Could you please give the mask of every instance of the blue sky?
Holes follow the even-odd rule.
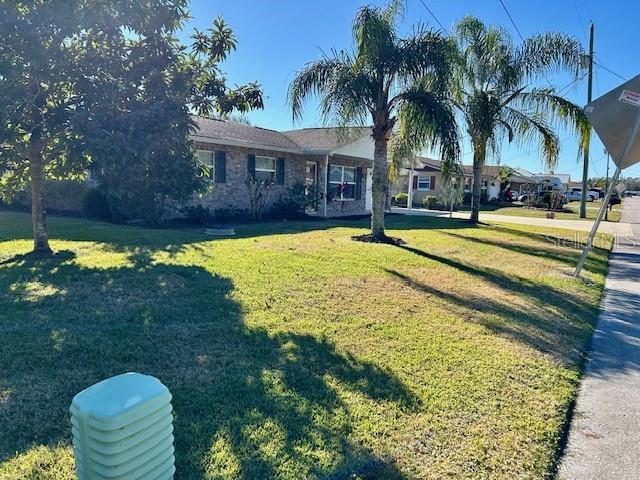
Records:
[[[325,0],[321,1],[287,0],[192,0],[190,8],[192,19],[180,36],[186,42],[193,27],[206,29],[218,14],[234,29],[239,43],[238,48],[222,66],[231,84],[257,80],[262,84],[266,96],[265,109],[248,114],[253,125],[280,130],[322,125],[314,102],[309,103],[302,121],[293,125],[290,109],[286,103],[287,86],[297,71],[306,63],[319,57],[322,51],[352,48],[351,23],[356,11],[367,0]],[[595,56],[599,63],[628,79],[639,73],[640,65],[637,47],[640,36],[640,25],[637,21],[640,8],[636,0],[526,0],[503,0],[524,37],[543,31],[559,31],[576,36],[586,48],[589,19],[595,22]],[[446,29],[466,14],[476,15],[487,23],[500,25],[510,30],[517,41],[517,34],[498,0],[423,0]],[[522,167],[534,172],[542,171],[543,164],[535,146],[509,146],[506,141],[499,158],[501,164]],[[556,172],[571,174],[572,180],[582,178],[582,164],[577,158],[575,138],[567,132],[561,132],[562,148]],[[407,8],[402,24],[403,31],[410,32],[412,25],[421,22],[435,28],[440,28],[419,0],[407,0]],[[623,80],[597,65],[594,72],[594,98],[617,86]],[[590,175],[605,176],[606,160],[601,142],[593,135]],[[586,103],[586,78],[565,91],[567,97],[581,105]],[[571,83],[571,77],[560,75],[548,77],[553,84],[563,87]],[[640,165],[626,169],[623,175],[640,176]],[[465,145],[463,163],[473,162],[469,146]],[[370,0],[374,4],[385,4],[381,1]]]

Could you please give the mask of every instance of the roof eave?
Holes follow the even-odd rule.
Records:
[[[305,152],[298,149],[262,144],[224,139],[202,136],[191,134],[190,136],[194,141],[198,141],[203,143],[207,143],[247,148],[276,151],[287,153],[295,153],[300,154]]]

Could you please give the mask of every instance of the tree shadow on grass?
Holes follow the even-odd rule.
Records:
[[[498,270],[487,268],[480,268],[449,258],[438,256],[410,246],[404,245],[397,247],[423,257],[443,264],[483,280],[507,292],[526,299],[528,307],[526,311],[519,305],[511,305],[508,298],[490,298],[480,293],[466,292],[462,296],[450,291],[443,291],[415,280],[405,274],[392,270],[386,270],[414,289],[432,295],[461,308],[482,314],[476,320],[492,330],[552,356],[560,361],[574,363],[578,361],[597,319],[598,307],[587,304],[580,298],[567,292],[522,277],[508,276]]]
[[[496,247],[518,253],[549,259],[566,264],[572,268],[576,266],[582,250],[581,245],[570,243],[574,240],[558,236],[534,234],[526,232],[518,232],[521,233],[526,233],[525,237],[533,239],[538,242],[543,241],[548,243],[550,247],[524,245],[512,242],[495,240],[490,238],[485,238],[471,237],[450,232],[443,232],[443,234],[462,240],[474,243]],[[585,264],[585,269],[601,275],[607,274],[608,265],[607,257],[595,257],[592,255],[587,257]],[[610,252],[602,248],[595,247],[594,250],[606,255]],[[561,245],[563,249],[558,249],[555,245]]]
[[[101,379],[131,370],[157,376],[173,393],[177,478],[224,478],[255,479],[278,478],[405,478],[392,462],[353,440],[353,417],[343,395],[404,410],[416,408],[419,402],[391,372],[337,350],[329,340],[310,335],[286,332],[275,333],[245,325],[243,307],[235,300],[232,280],[214,275],[199,267],[156,264],[146,252],[136,252],[128,267],[87,268],[77,264],[71,251],[45,259],[18,256],[0,266],[0,303],[0,459],[4,460],[38,445],[53,445],[70,439],[68,407],[74,394]]]

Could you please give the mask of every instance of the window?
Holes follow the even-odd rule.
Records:
[[[429,190],[431,189],[430,180],[430,176],[419,176],[418,178],[418,182],[417,184],[418,190]]]
[[[356,169],[353,167],[348,167],[336,165],[330,165],[329,176],[329,194],[333,199],[340,200],[352,200],[355,198],[356,180]]]
[[[196,153],[196,158],[199,164],[205,166],[207,171],[202,175],[214,181],[215,175],[215,156],[213,151],[209,151],[198,150]]]
[[[260,156],[256,156],[255,165],[255,179],[263,181],[274,179],[276,174],[276,159],[272,157]]]

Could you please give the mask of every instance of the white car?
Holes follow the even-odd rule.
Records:
[[[582,191],[579,189],[573,189],[565,192],[565,197],[567,201],[580,201],[582,198]],[[588,192],[586,197],[586,201],[593,202],[597,197],[594,192]]]

